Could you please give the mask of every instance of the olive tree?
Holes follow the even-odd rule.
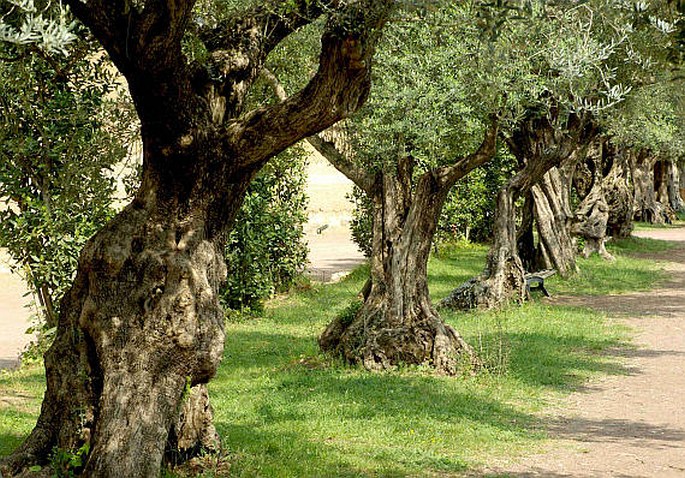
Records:
[[[521,56],[530,58],[531,69],[527,73],[536,77],[536,83],[541,84],[542,94],[534,98],[510,128],[502,128],[507,144],[519,161],[520,168],[499,193],[494,230],[494,242],[490,250],[484,272],[456,289],[443,301],[443,305],[457,308],[496,307],[512,299],[525,300],[524,271],[543,267],[554,267],[565,275],[575,271],[575,247],[569,233],[574,219],[569,203],[571,175],[564,173],[564,163],[572,165],[584,157],[586,150],[599,133],[598,120],[628,96],[635,81],[639,81],[639,72],[647,71],[650,63],[644,52],[656,37],[663,40],[669,27],[666,23],[635,25],[635,10],[627,4],[617,8],[610,2],[599,0],[576,5],[564,2],[540,7],[532,12],[518,29],[519,40],[512,43]],[[516,225],[516,204],[519,197],[525,200],[521,228]],[[539,243],[534,244],[532,227],[537,224]]]
[[[331,125],[358,109],[368,96],[373,49],[393,2],[389,0],[313,1],[197,2],[190,0],[66,0],[73,13],[95,36],[126,80],[141,126],[143,157],[142,182],[132,202],[89,240],[81,254],[76,278],[61,303],[56,339],[45,357],[47,388],[37,425],[27,439],[3,464],[3,474],[14,474],[31,465],[45,463],[52,449],[84,450],[84,475],[157,477],[166,450],[186,452],[210,446],[215,438],[205,384],[215,373],[222,357],[224,337],[223,315],[219,303],[219,288],[226,275],[223,247],[251,179],[271,158],[292,144]],[[249,109],[245,101],[270,52],[294,31],[324,16],[328,18],[322,34],[319,67],[304,88],[282,103]],[[190,44],[203,54],[186,55]],[[224,7],[209,15],[202,14],[217,5]]]
[[[362,112],[346,123],[344,131],[312,139],[312,143],[333,165],[353,181],[371,204],[371,277],[364,291],[363,303],[353,317],[342,316],[333,320],[319,338],[321,348],[372,370],[387,369],[402,363],[429,364],[439,373],[452,374],[457,373],[459,363],[478,362],[472,350],[455,329],[442,321],[430,300],[427,279],[427,263],[441,213],[451,188],[473,170],[492,159],[496,152],[499,117],[504,88],[497,83],[506,78],[492,66],[498,62],[488,56],[488,45],[477,25],[476,8],[446,3],[427,12],[403,12],[402,17],[393,23],[379,49],[378,80],[369,102]]]

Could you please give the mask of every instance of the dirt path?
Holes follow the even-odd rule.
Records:
[[[30,300],[24,296],[26,289],[21,279],[15,274],[10,273],[8,256],[0,249],[0,369],[13,368],[19,365],[19,355],[25,346],[31,338],[24,333],[29,326],[28,319],[30,312],[25,306]]]
[[[554,440],[551,452],[527,457],[524,462],[486,470],[485,476],[518,477],[575,477],[579,478],[602,477],[631,478],[645,477],[685,478],[685,228],[675,229],[656,229],[635,234],[640,236],[682,242],[676,249],[652,257],[664,261],[671,278],[658,289],[647,293],[587,298],[559,298],[554,301],[560,304],[577,304],[603,310],[615,316],[635,331],[636,350],[619,351],[624,360],[629,375],[606,377],[571,395],[562,407],[546,419],[549,431]]]

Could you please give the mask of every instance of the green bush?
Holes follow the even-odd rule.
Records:
[[[306,265],[307,249],[303,239],[304,235],[303,227],[307,219],[306,210],[307,201],[305,193],[305,153],[301,147],[294,147],[280,155],[268,164],[251,184],[233,230],[230,235],[226,249],[226,258],[228,269],[228,278],[222,293],[224,305],[231,309],[244,309],[261,310],[262,301],[275,293],[289,288]]]
[[[130,128],[127,114],[131,111],[114,92],[118,85],[105,58],[94,60],[96,46],[79,40],[71,57],[47,53],[43,55],[23,54],[21,48],[0,43],[0,54],[5,57],[17,56],[17,61],[0,63],[0,89],[2,93],[0,104],[0,202],[7,202],[0,210],[0,247],[6,248],[22,272],[30,289],[38,296],[42,313],[36,329],[41,330],[46,322],[51,327],[55,325],[59,311],[59,300],[73,279],[80,251],[85,243],[113,214],[112,197],[116,182],[111,169],[126,157],[126,144],[135,128]]]
[[[365,192],[356,186],[354,186],[353,191],[346,197],[353,203],[352,219],[350,222],[350,228],[352,237],[359,250],[367,257],[370,257],[372,253],[372,240],[373,236],[372,229],[373,220],[372,211],[372,204]]]
[[[485,165],[475,170],[458,182],[451,191],[442,211],[435,240],[442,242],[451,242],[457,240],[465,240],[478,243],[488,242],[492,237],[492,230],[495,214],[497,195],[504,183],[512,174],[514,159],[506,151],[500,150],[495,158]]]

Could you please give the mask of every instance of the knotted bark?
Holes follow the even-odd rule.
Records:
[[[508,302],[525,300],[525,270],[517,248],[522,245],[529,247],[532,243],[530,205],[522,223],[529,230],[517,236],[515,201],[520,197],[536,197],[533,189],[553,167],[557,167],[581,148],[587,147],[597,133],[589,117],[579,117],[571,113],[562,124],[552,118],[559,112],[555,111],[548,116],[528,118],[520,123],[512,136],[506,141],[519,161],[522,169],[506,183],[499,193],[493,230],[494,242],[489,251],[486,266],[483,273],[456,288],[439,305],[446,307],[465,310],[476,308],[489,309],[499,307]],[[545,214],[546,219],[554,215],[547,200]],[[542,199],[542,189],[538,189],[538,199]],[[535,254],[528,254],[526,260],[532,260]],[[557,237],[551,229],[548,237]]]
[[[452,186],[470,171],[493,157],[495,153],[497,133],[497,118],[493,116],[483,142],[477,152],[454,161],[451,165],[430,169],[422,174],[414,174],[414,159],[401,142],[394,168],[389,166],[373,175],[355,161],[353,154],[341,135],[334,135],[333,139],[313,138],[312,143],[331,163],[364,190],[373,203],[373,230],[370,283],[364,294],[364,301],[359,310],[353,317],[339,317],[330,323],[318,340],[322,350],[341,356],[350,363],[358,363],[370,370],[389,369],[401,364],[425,364],[434,368],[440,374],[454,375],[464,363],[473,368],[479,364],[474,352],[454,328],[443,322],[431,303],[428,290],[427,267],[432,242],[443,205]]]

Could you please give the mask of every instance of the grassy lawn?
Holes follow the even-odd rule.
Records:
[[[443,313],[444,318],[456,327],[480,353],[488,367],[475,376],[468,374],[454,378],[434,377],[421,367],[410,367],[376,375],[319,355],[316,338],[328,322],[357,296],[367,271],[361,269],[337,285],[320,285],[272,300],[261,318],[228,323],[224,362],[210,388],[215,411],[216,425],[227,451],[230,468],[227,477],[356,477],[455,476],[500,457],[510,457],[539,448],[546,438],[535,415],[595,374],[624,374],[620,360],[606,351],[628,345],[628,333],[599,314],[576,308],[554,307],[537,301],[491,313]],[[581,277],[567,282],[554,277],[547,288],[554,293],[573,291],[580,293],[624,292],[651,287],[660,276],[656,263],[626,257],[630,250],[669,246],[639,239],[611,245],[618,259],[610,265],[595,259],[580,262]],[[30,430],[39,408],[43,387],[42,369],[35,367],[0,375],[0,455],[9,453]],[[436,300],[482,269],[486,250],[483,246],[443,247],[430,264],[432,292]]]

